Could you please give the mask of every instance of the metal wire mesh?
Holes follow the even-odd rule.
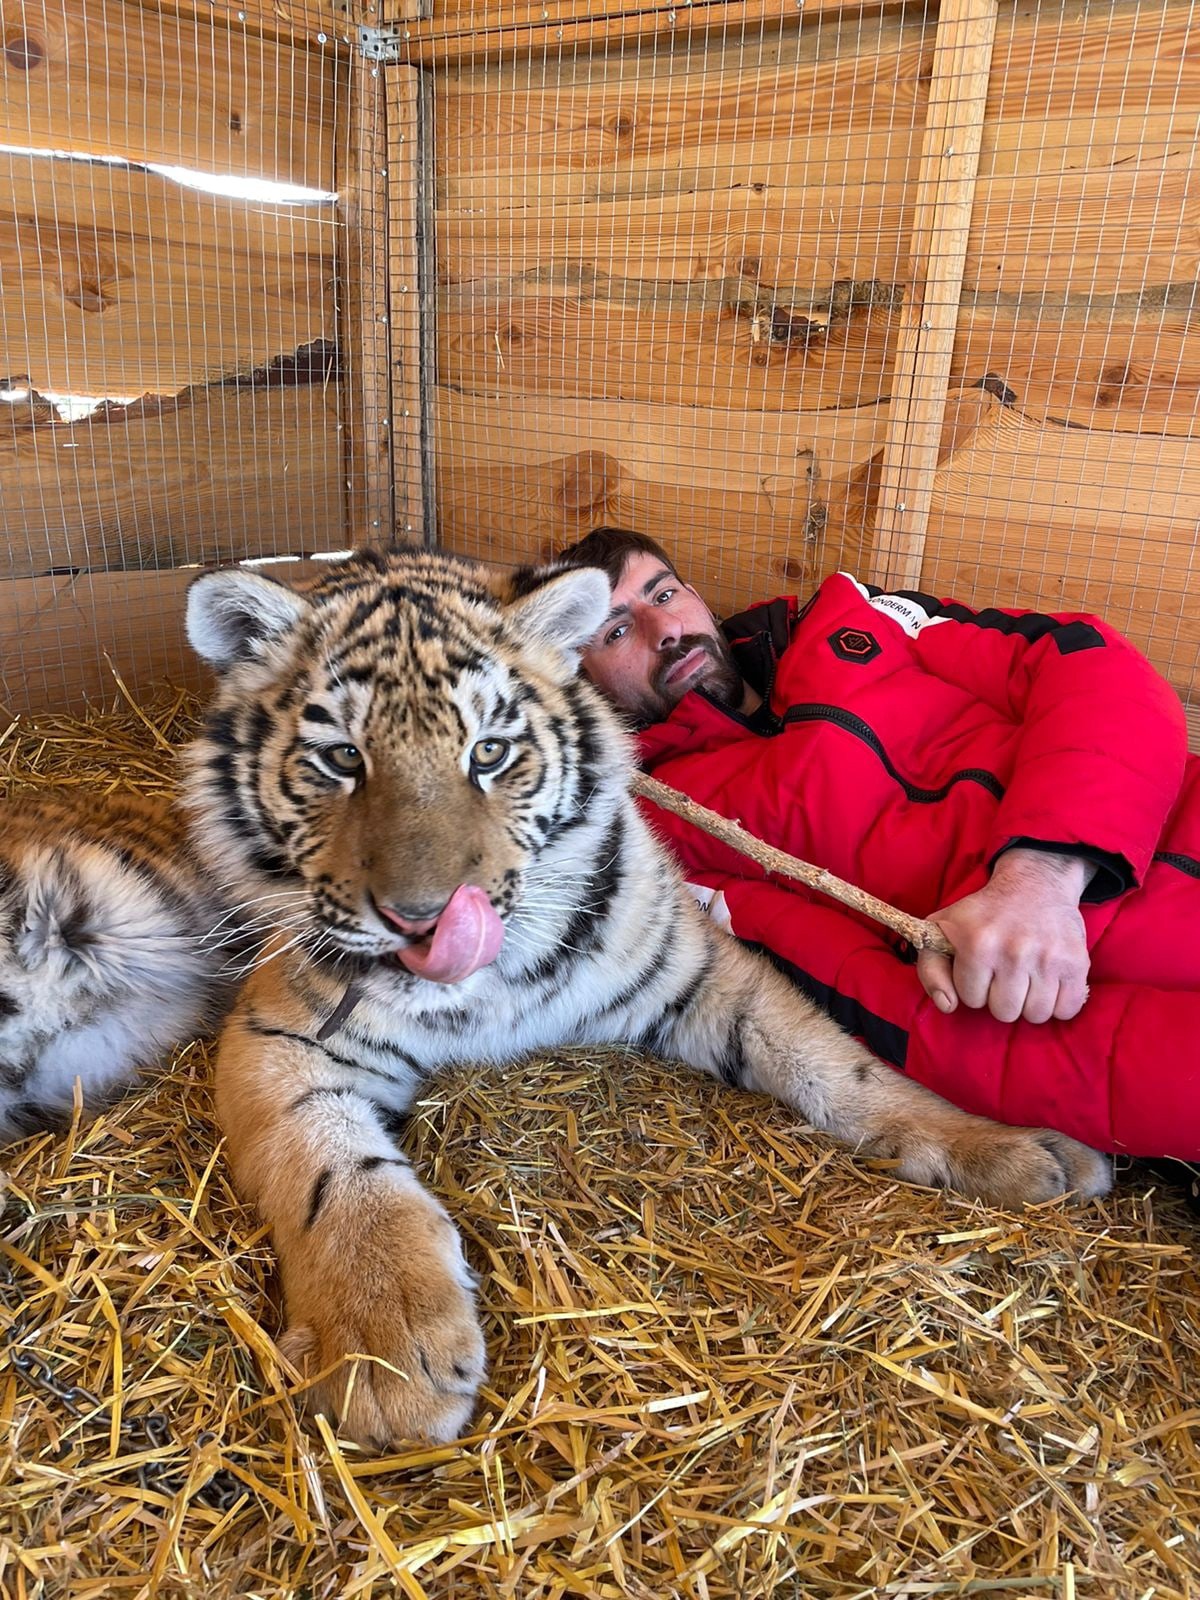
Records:
[[[659,536],[718,609],[813,584],[834,568],[984,603],[1102,611],[1144,648],[1187,698],[1199,700],[1193,151],[1200,123],[1194,8],[1189,0],[956,0],[870,9],[822,0],[696,0],[689,6],[436,2],[430,21],[405,23],[406,0],[373,1],[3,0],[0,149],[14,201],[0,222],[0,513],[7,534],[1,619],[9,707],[112,695],[111,658],[133,687],[188,670],[177,621],[190,567],[209,560],[313,557],[368,539],[428,540],[505,563],[539,557],[602,522],[629,523]],[[396,29],[391,62],[359,48],[362,21]]]
[[[517,562],[608,522],[641,527],[677,551],[683,569],[721,609],[781,591],[805,591],[835,569],[985,604],[1102,612],[1134,638],[1185,695],[1200,699],[1200,603],[1194,599],[1198,507],[1191,222],[1200,84],[1191,4],[961,3],[873,11],[821,6],[700,35],[694,18],[631,41],[628,20],[528,55],[435,69],[438,276],[435,420],[439,536],[452,547]]]
[[[180,634],[182,595],[195,564],[245,558],[269,560],[346,548],[364,511],[369,464],[348,442],[359,437],[361,375],[374,353],[359,286],[372,235],[383,232],[382,202],[360,178],[360,163],[382,167],[382,126],[358,110],[354,76],[360,64],[346,19],[326,3],[204,8],[142,6],[115,0],[34,0],[4,7],[0,65],[0,153],[14,200],[5,217],[0,309],[0,510],[5,532],[0,614],[5,656],[5,702],[11,710],[114,696],[114,668],[133,690],[191,671]],[[351,302],[364,333],[349,346],[338,326]]]

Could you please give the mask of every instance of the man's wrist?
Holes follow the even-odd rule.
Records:
[[[1004,852],[997,860],[992,870],[991,882],[1001,887],[1053,892],[1076,906],[1097,869],[1093,862],[1079,855],[1016,846]]]

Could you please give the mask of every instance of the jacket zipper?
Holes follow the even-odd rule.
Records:
[[[782,730],[784,720],[770,710],[770,699],[778,663],[773,661],[770,672],[761,695],[762,705],[766,710],[770,718],[770,726],[755,725],[751,717],[720,702],[703,689],[693,691],[700,698],[717,710],[744,727],[762,737],[772,737]]]
[[[831,723],[858,738],[872,750],[893,780],[901,786],[910,801],[923,804],[937,803],[945,799],[954,785],[964,781],[976,783],[998,800],[1004,798],[1004,786],[994,774],[984,768],[966,768],[954,773],[937,789],[925,788],[911,783],[900,774],[889,757],[881,739],[872,727],[862,719],[839,707],[821,704],[803,704],[788,708],[782,719],[784,724],[821,721]]]
[[[1158,852],[1153,855],[1153,860],[1170,866],[1195,879],[1200,880],[1200,859],[1176,852]]]

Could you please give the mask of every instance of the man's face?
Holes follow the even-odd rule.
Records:
[[[713,616],[697,593],[655,555],[636,551],[627,559],[605,624],[583,653],[582,664],[587,676],[617,706],[645,724],[665,718],[687,691],[700,688],[724,705],[740,708],[746,688]]]

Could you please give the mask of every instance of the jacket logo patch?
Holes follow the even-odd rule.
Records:
[[[829,636],[828,642],[834,653],[840,660],[863,663],[871,661],[880,654],[882,649],[873,634],[865,630],[847,627],[839,630]]]

